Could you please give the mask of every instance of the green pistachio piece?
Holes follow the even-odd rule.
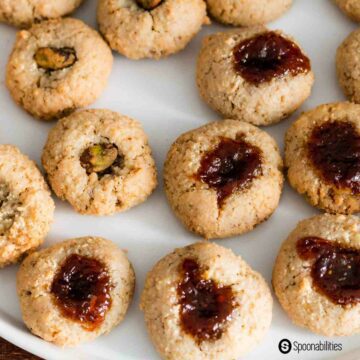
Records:
[[[81,164],[87,171],[88,174],[95,172],[100,173],[104,171],[113,165],[119,155],[117,147],[113,144],[109,144],[101,143],[102,144],[97,144],[85,149],[80,158]]]
[[[62,48],[42,47],[37,50],[34,56],[34,58],[38,66],[39,67],[44,69],[50,71],[60,70],[72,66],[77,60],[75,49],[66,47]]]
[[[162,1],[163,0],[137,0],[137,2],[140,6],[146,10],[151,10],[158,6]]]

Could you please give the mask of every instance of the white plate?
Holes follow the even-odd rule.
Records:
[[[102,236],[110,239],[129,251],[128,255],[135,268],[137,279],[136,295],[124,322],[109,335],[100,338],[94,342],[71,350],[60,349],[31,335],[22,323],[15,288],[16,266],[0,270],[0,335],[19,346],[47,359],[119,359],[123,360],[146,359],[158,359],[146,333],[142,315],[138,308],[140,295],[145,275],[155,262],[174,248],[189,244],[198,239],[185,230],[175,218],[168,205],[161,185],[147,202],[128,212],[112,217],[97,218],[77,215],[68,204],[56,201],[55,222],[46,241],[45,247],[66,238],[88,235]],[[93,107],[112,109],[141,120],[150,138],[161,179],[163,161],[170,144],[182,133],[218,118],[217,114],[208,109],[199,98],[195,84],[195,63],[201,40],[204,35],[221,29],[217,24],[205,28],[184,51],[177,55],[161,61],[131,61],[117,55],[108,87],[101,98]],[[336,81],[334,61],[336,48],[350,31],[356,28],[329,0],[295,0],[292,10],[269,27],[282,29],[296,38],[310,55],[316,76],[316,83],[311,97],[301,110],[306,110],[323,103],[344,99]],[[298,221],[316,213],[299,195],[286,186],[278,209],[271,219],[247,235],[217,242],[222,245],[230,247],[254,268],[262,273],[269,283],[275,257],[280,245]],[[48,131],[53,124],[46,124],[33,119],[13,103],[4,85],[5,67],[16,33],[15,29],[5,25],[0,25],[0,42],[2,49],[0,57],[1,80],[0,89],[0,143],[10,143],[19,146],[21,150],[40,163],[40,156]],[[308,352],[298,355],[293,352],[285,356],[278,351],[278,342],[284,338],[300,342],[317,342],[325,339],[294,326],[275,300],[274,315],[271,329],[264,342],[246,359],[314,359],[337,358],[341,353],[329,352]],[[353,353],[359,345],[359,335],[347,338],[326,339],[342,343],[343,349],[341,356],[346,355],[347,360],[360,358],[360,353]],[[74,14],[95,27],[95,0],[86,0],[85,5]],[[284,134],[294,117],[278,125],[266,128],[277,140],[282,148]]]

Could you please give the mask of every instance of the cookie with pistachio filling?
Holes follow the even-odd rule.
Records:
[[[32,115],[43,120],[49,120],[56,119],[69,114],[78,108],[89,105],[99,97],[106,85],[112,66],[113,58],[109,48],[99,34],[79,20],[68,18],[47,21],[34,25],[28,30],[18,32],[14,47],[8,63],[6,82],[12,96],[16,102]]]
[[[144,201],[153,191],[157,183],[155,165],[147,139],[146,135],[138,122],[120,114],[107,110],[84,110],[76,113],[60,120],[50,133],[43,152],[42,161],[52,188],[61,199],[66,200],[80,213],[98,215],[108,215],[126,210]]]

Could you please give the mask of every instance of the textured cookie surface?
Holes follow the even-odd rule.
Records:
[[[298,255],[297,244],[300,239],[318,237],[326,240],[331,244],[353,249],[358,252],[357,259],[359,259],[360,243],[360,225],[359,218],[355,216],[333,215],[326,214],[308,219],[301,222],[282,245],[273,270],[273,285],[277,296],[282,306],[289,316],[297,325],[305,327],[316,333],[328,336],[346,336],[360,333],[360,302],[343,305],[334,302],[316,288],[311,274],[315,259],[304,260]],[[323,274],[325,278],[332,275],[328,273],[329,267],[324,261]],[[359,261],[356,268],[349,267],[347,271],[355,274],[359,272]],[[355,292],[357,285],[352,285]],[[332,269],[336,273],[337,269]]]
[[[27,111],[36,117],[46,120],[57,118],[70,113],[80,107],[87,106],[97,99],[105,87],[112,67],[113,58],[110,49],[97,32],[93,30],[79,20],[68,18],[47,21],[34,25],[28,30],[18,32],[13,50],[8,63],[6,81],[8,87],[15,101]]]
[[[286,135],[285,164],[288,169],[288,178],[291,185],[313,205],[328,212],[349,214],[359,212],[360,208],[360,163],[359,152],[360,130],[360,106],[349,103],[336,103],[324,105],[303,114],[292,125],[288,130]]]
[[[335,0],[336,3],[343,12],[348,16],[355,21],[360,21],[360,2],[357,0]]]
[[[276,142],[267,134],[254,126],[247,123],[233,120],[224,120],[209,124],[184,134],[177,139],[170,149],[165,163],[164,174],[165,190],[170,203],[175,213],[188,229],[206,238],[221,238],[243,233],[251,230],[255,226],[268,218],[276,208],[279,202],[283,184],[282,161]],[[199,173],[206,163],[206,157],[210,157],[208,173]],[[234,145],[234,151],[226,149],[228,144]],[[239,187],[235,182],[240,180]]]
[[[253,27],[222,33],[213,34],[205,38],[197,63],[197,84],[202,98],[216,111],[226,118],[238,119],[257,125],[268,125],[279,121],[285,118],[298,108],[310,95],[314,79],[309,60],[297,44],[289,37],[278,31],[270,32],[264,27]],[[241,59],[236,58],[237,48],[243,54]],[[253,74],[257,76],[250,80],[243,75]],[[236,64],[242,66],[244,71],[240,73],[237,68]],[[271,74],[272,69],[276,69],[276,73]],[[293,68],[284,68],[284,64]],[[299,70],[296,74],[292,70]],[[295,62],[298,66],[294,67]]]
[[[197,33],[200,29],[203,23],[207,22],[206,11],[206,6],[204,0],[162,0],[154,9],[146,10],[140,5],[140,1],[132,0],[100,0],[98,6],[97,17],[100,30],[112,48],[130,59],[153,58],[157,59],[164,57],[182,50]]]
[[[209,13],[218,21],[227,24],[238,26],[248,26],[264,24],[273,20],[279,17],[288,10],[292,3],[292,0],[235,0],[206,0]]]
[[[156,348],[163,359],[174,360],[188,359],[199,360],[227,360],[239,358],[255,347],[262,339],[270,326],[272,314],[272,298],[268,287],[261,275],[251,269],[240,257],[235,255],[232,251],[211,243],[202,242],[176,250],[159,261],[148,274],[141,300],[141,308],[144,312],[145,319],[149,334]],[[198,290],[199,302],[194,299],[194,304],[209,304],[208,310],[195,307],[193,313],[187,313],[181,297],[187,294],[187,285],[191,294],[191,287],[195,286]],[[202,276],[201,285],[192,279],[192,284],[184,284],[184,276],[182,272],[185,263],[197,265]],[[215,337],[206,338],[202,332],[198,331],[196,338],[189,330],[197,330],[202,326],[204,331],[218,330]],[[224,301],[221,305],[213,297],[214,287],[222,292]],[[221,318],[225,314],[230,314],[226,321],[219,325],[214,317]],[[190,328],[186,327],[194,314],[198,320]],[[228,302],[229,291],[231,295],[231,306]],[[211,323],[211,330],[206,325]]]
[[[349,35],[339,47],[337,51],[336,58],[337,73],[340,85],[349,100],[356,103],[360,103],[360,63],[359,59],[358,54],[360,50],[360,30],[355,30]]]
[[[60,17],[68,14],[72,12],[81,4],[83,0],[63,0],[59,1],[45,0],[2,0],[0,3],[0,21],[6,22],[19,27],[28,27],[34,22],[38,22],[43,20]]]
[[[47,186],[42,175],[33,161],[19,151],[15,146],[7,145],[0,145],[0,268],[4,266],[18,261],[22,256],[38,247],[43,241],[49,230],[53,220],[54,204]]]
[[[42,161],[52,188],[61,199],[66,200],[79,212],[84,214],[107,215],[126,210],[144,201],[151,193],[157,184],[155,164],[147,141],[147,137],[139,122],[108,110],[86,110],[80,111],[60,120],[51,131],[43,152]]]
[[[103,334],[110,332],[124,317],[133,295],[135,278],[133,270],[124,252],[111,242],[102,238],[94,237],[83,237],[62,242],[42,251],[36,252],[27,257],[20,267],[17,277],[17,288],[23,319],[25,323],[32,333],[46,340],[61,346],[74,346],[82,342],[89,341]],[[85,328],[84,323],[64,316],[57,302],[53,292],[53,285],[54,279],[66,260],[71,256],[75,256],[99,262],[104,266],[106,274],[109,278],[109,292],[111,304],[106,312],[102,322],[92,329]],[[90,279],[82,278],[75,267],[66,280],[70,281],[73,287],[70,291],[70,295],[76,300],[80,295],[87,299],[92,295],[86,292],[93,284]],[[84,299],[84,307],[92,312],[92,307]],[[92,268],[87,269],[91,274]],[[78,282],[73,279],[78,277]],[[92,301],[97,302],[96,297]],[[106,276],[103,272],[101,276]]]

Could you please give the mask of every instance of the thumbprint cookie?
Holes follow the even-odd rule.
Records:
[[[161,259],[148,274],[141,300],[141,304],[149,334],[156,348],[163,359],[170,360],[231,360],[241,358],[259,344],[269,329],[272,316],[272,298],[268,286],[260,274],[251,269],[241,258],[228,249],[209,242],[201,242],[178,249]]]
[[[316,333],[327,336],[348,336],[360,333],[360,219],[353,215],[335,215],[325,214],[301,221],[283,244],[278,255],[273,272],[273,284],[275,292],[283,308],[295,324],[307,328]]]
[[[84,237],[65,241],[30,255],[22,263],[17,275],[17,291],[20,301],[20,305],[24,322],[31,332],[47,341],[52,342],[60,346],[74,346],[80,343],[92,340],[101,335],[109,332],[122,321],[133,296],[135,279],[134,271],[124,252],[113,243],[100,237]]]
[[[258,224],[266,220],[277,208],[283,187],[282,160],[275,140],[265,132],[250,124],[234,120],[221,120],[188,132],[180,136],[171,147],[168,153],[164,170],[164,181],[166,194],[174,212],[188,229],[208,239],[219,238],[241,234],[251,230]]]
[[[307,56],[294,39],[280,31],[271,31],[262,26],[253,27],[212,34],[205,38],[197,61],[197,83],[200,94],[207,104],[224,117],[248,122],[257,125],[268,125],[278,122],[287,117],[303,104],[310,95],[314,80],[314,75],[311,69],[311,62]]]
[[[61,119],[49,133],[48,139],[43,151],[42,162],[47,174],[49,182],[53,190],[58,197],[69,202],[77,212],[84,214],[99,215],[109,215],[126,210],[145,201],[155,188],[157,184],[156,168],[147,137],[139,122],[109,110],[83,110]]]
[[[360,105],[348,103],[335,103],[321,106],[303,114],[292,125],[287,131],[286,138],[285,160],[289,182],[299,193],[304,195],[311,204],[327,212],[348,214],[360,212]]]
[[[46,120],[56,119],[71,113],[78,108],[87,106],[94,102],[100,95],[105,87],[112,68],[113,58],[110,49],[98,33],[81,21],[76,19],[67,18],[45,21],[34,25],[29,29],[18,32],[14,46],[8,62],[6,80],[7,86],[14,100],[28,112],[39,119]]]
[[[50,229],[54,214],[54,203],[51,197],[49,189],[43,177],[35,163],[29,159],[26,155],[22,154],[17,147],[10,145],[0,145],[0,268],[18,261],[26,254],[37,248],[43,241]]]

